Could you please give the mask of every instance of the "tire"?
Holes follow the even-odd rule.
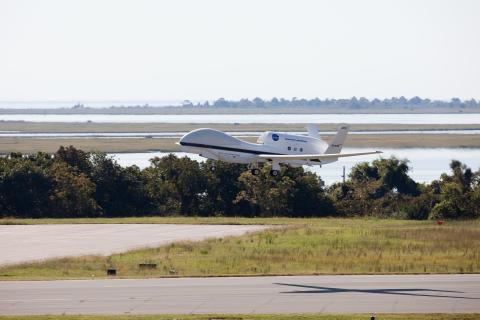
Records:
[[[211,172],[216,172],[216,166],[211,166],[210,169]]]
[[[256,176],[260,174],[260,170],[257,168],[253,168],[255,169],[251,169],[251,171],[252,175]]]
[[[273,177],[275,177],[279,175],[279,171],[277,170],[270,170],[270,175]]]

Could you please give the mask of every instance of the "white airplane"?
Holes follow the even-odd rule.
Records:
[[[183,151],[198,154],[203,157],[214,160],[235,163],[248,164],[252,174],[257,176],[260,172],[258,168],[259,163],[267,163],[271,164],[270,176],[275,176],[279,175],[280,164],[287,164],[294,167],[305,165],[322,165],[334,162],[343,157],[347,157],[382,153],[381,151],[348,153],[340,153],[349,129],[349,125],[342,125],[329,145],[320,138],[317,127],[312,124],[307,126],[308,135],[297,135],[286,133],[267,131],[261,134],[256,143],[247,142],[220,131],[208,128],[196,129],[184,135],[178,143]],[[215,165],[210,168],[215,171]]]

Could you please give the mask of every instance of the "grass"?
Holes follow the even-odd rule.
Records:
[[[31,316],[0,316],[1,320],[174,320],[211,320],[215,319],[236,320],[319,320],[365,320],[370,319],[371,314],[350,314],[346,315],[334,314],[274,314],[256,315],[252,314],[226,315],[212,314],[210,315],[111,315],[107,316],[93,315],[82,316],[76,315],[53,315]],[[462,320],[478,319],[480,314],[378,314],[375,319],[382,320]]]
[[[0,154],[7,154],[11,152],[19,152],[27,154],[34,153],[41,151],[51,153],[56,152],[61,145],[65,146],[72,145],[80,149],[87,151],[96,151],[100,150],[104,152],[114,153],[125,152],[144,152],[153,151],[176,152],[180,151],[179,146],[175,144],[179,138],[165,138],[159,139],[137,138],[57,138],[59,139],[5,137],[0,139]],[[477,135],[463,134],[425,134],[421,135],[409,134],[366,134],[364,135],[350,135],[344,145],[347,147],[386,148],[409,148],[418,147],[441,148],[456,148],[463,147],[480,148],[480,140]],[[242,139],[252,142],[256,141],[258,137],[247,137]],[[324,138],[328,142],[332,139],[332,135]]]
[[[300,275],[311,274],[400,274],[423,273],[480,273],[480,221],[447,221],[445,225],[437,226],[431,221],[418,221],[343,219],[261,219],[258,223],[281,224],[286,225],[263,232],[252,233],[238,237],[230,237],[222,239],[210,239],[198,242],[180,242],[156,248],[135,250],[106,257],[98,256],[89,256],[55,259],[0,268],[0,280],[96,278],[106,277],[106,268],[116,268],[118,277],[133,278],[184,276]],[[158,268],[150,270],[139,269],[139,263],[156,263]],[[242,223],[253,223],[252,219],[235,219],[229,222]]]
[[[232,217],[196,217],[174,216],[164,217],[156,216],[154,217],[146,217],[92,218],[53,218],[31,219],[26,219],[4,218],[0,219],[0,225],[25,225],[48,224],[214,224],[229,225],[272,224],[279,224],[302,223],[303,219],[277,218],[254,218]]]
[[[256,124],[250,123],[229,124],[215,123],[201,123],[197,124],[193,123],[56,123],[34,122],[0,121],[0,131],[15,131],[35,133],[42,132],[58,133],[103,132],[150,132],[154,133],[163,132],[183,132],[206,127],[226,131],[263,131],[268,130],[287,131],[305,131],[305,124],[278,124],[260,123]],[[358,131],[406,130],[431,130],[480,129],[480,124],[351,124],[351,130]],[[323,131],[337,131],[339,124],[321,124],[319,128]]]

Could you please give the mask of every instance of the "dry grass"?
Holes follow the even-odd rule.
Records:
[[[243,236],[204,240],[200,242],[182,242],[151,249],[136,250],[107,257],[91,256],[57,259],[0,268],[0,279],[56,279],[105,277],[105,270],[110,267],[115,267],[119,277],[134,278],[172,276],[270,275],[337,274],[380,274],[435,273],[480,273],[480,221],[454,222],[447,221],[446,225],[437,226],[431,221],[367,220],[353,219],[281,219],[280,223],[286,226],[263,232],[247,234]],[[156,263],[158,268],[152,270],[143,270],[138,268],[139,263]],[[279,223],[276,219],[262,219],[263,223]]]
[[[73,145],[77,148],[87,151],[100,151],[113,153],[124,152],[144,152],[153,151],[176,152],[180,151],[179,146],[175,144],[179,138],[152,139],[144,138],[69,138],[52,139],[32,138],[0,138],[0,154],[7,154],[11,152],[19,152],[27,154],[34,153],[41,151],[51,153],[55,152],[61,146]],[[440,148],[465,147],[480,148],[480,140],[477,135],[459,134],[401,135],[403,134],[381,135],[375,135],[353,135],[349,136],[345,144],[346,147],[397,148],[423,147]],[[258,138],[254,137],[248,137],[243,140],[254,142]],[[328,142],[333,137],[327,137],[324,139]]]
[[[266,130],[287,131],[306,131],[304,124],[273,124],[269,123],[249,124],[223,124],[213,123],[209,124],[173,123],[60,123],[28,122],[0,121],[0,131],[17,131],[34,133],[41,132],[55,132],[59,133],[72,132],[76,133],[85,132],[150,132],[154,133],[163,132],[186,132],[195,129],[207,127],[225,131],[262,131]],[[404,130],[446,130],[469,129],[480,129],[480,124],[351,124],[351,130],[360,131]],[[324,131],[334,131],[338,129],[338,124],[320,124],[320,129]]]
[[[107,315],[103,316],[97,315],[88,315],[84,316],[76,315],[57,315],[29,316],[0,316],[1,320],[115,320],[184,320],[211,320],[215,319],[234,320],[317,320],[365,320],[370,318],[371,314],[348,314],[344,315],[336,314],[320,314],[265,314],[250,314],[224,315],[220,314],[188,315]],[[480,316],[479,314],[377,314],[377,319],[386,320],[469,320],[478,319]]]

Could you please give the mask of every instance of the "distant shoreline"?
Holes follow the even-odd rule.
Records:
[[[480,113],[480,108],[440,107],[421,107],[417,108],[409,107],[353,108],[312,107],[230,107],[226,108],[212,107],[122,107],[100,108],[89,108],[0,108],[0,114],[84,114],[129,115],[167,115],[176,114],[180,115],[215,114],[453,114],[460,113],[475,114]]]

